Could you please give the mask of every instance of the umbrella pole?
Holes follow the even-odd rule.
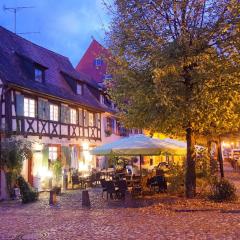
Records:
[[[143,157],[144,156],[140,155],[140,177],[142,180],[142,163]]]

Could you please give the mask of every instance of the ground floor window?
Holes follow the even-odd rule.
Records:
[[[52,162],[53,161],[57,160],[58,156],[58,148],[55,146],[50,146],[49,149],[49,158]]]

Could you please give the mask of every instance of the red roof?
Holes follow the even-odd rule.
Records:
[[[107,67],[106,60],[109,55],[109,51],[105,48],[98,42],[94,39],[81,59],[76,68],[77,71],[84,73],[90,76],[94,80],[98,83],[99,83],[103,82],[104,78],[104,76],[107,72]],[[102,58],[102,63],[100,67],[96,67],[95,62],[96,58],[97,60],[98,58]]]

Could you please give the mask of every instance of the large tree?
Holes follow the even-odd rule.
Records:
[[[196,183],[194,149],[194,136],[217,135],[227,132],[238,131],[239,127],[240,73],[240,56],[240,4],[239,0],[115,0],[112,5],[108,6],[113,18],[108,35],[108,44],[113,56],[110,62],[111,70],[114,76],[113,80],[109,82],[109,93],[118,106],[122,118],[127,126],[143,128],[168,134],[185,135],[187,142],[187,151],[185,181],[186,196],[191,197],[195,196]]]

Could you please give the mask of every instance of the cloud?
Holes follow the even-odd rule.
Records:
[[[73,64],[76,65],[87,48],[91,41],[91,36],[93,36],[102,43],[104,42],[104,34],[110,20],[106,10],[102,4],[102,0],[24,0],[0,0],[0,7],[4,4],[10,6],[33,6],[36,8],[19,11],[17,18],[17,28],[19,32],[39,31],[41,34],[32,34],[24,35],[24,37],[36,43],[66,56],[70,58]],[[13,29],[13,17],[12,13],[7,13],[1,14],[2,15],[0,19],[0,25],[11,30]]]

